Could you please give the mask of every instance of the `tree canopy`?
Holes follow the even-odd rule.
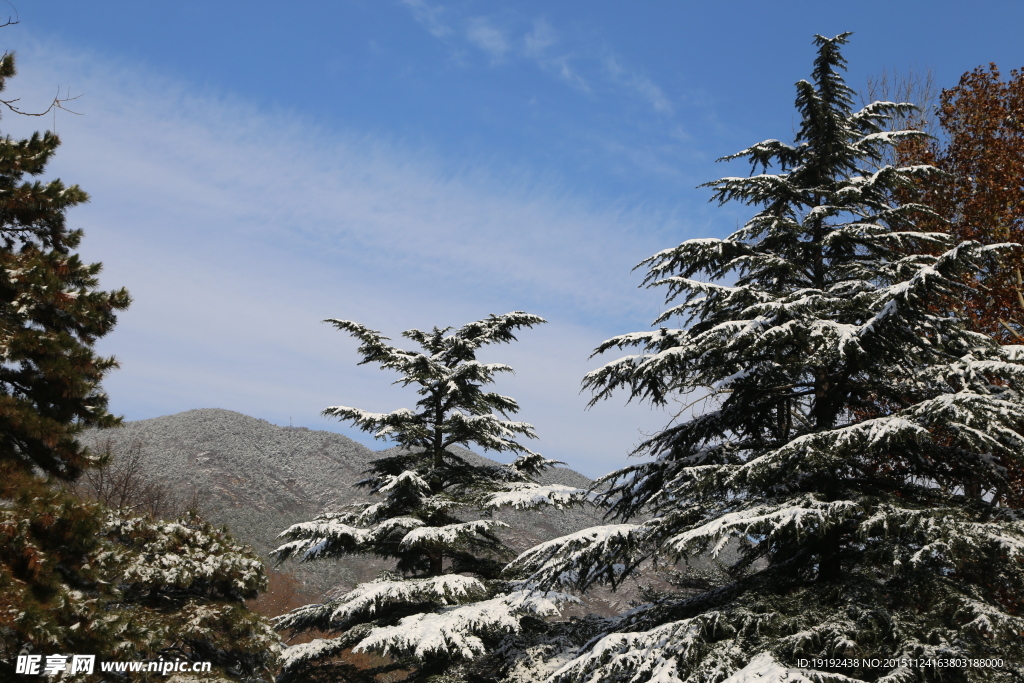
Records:
[[[66,226],[66,211],[89,200],[87,194],[76,185],[66,185],[58,179],[43,182],[29,179],[42,175],[60,143],[58,136],[48,131],[23,140],[1,139],[0,143],[0,348],[4,354],[0,369],[0,459],[18,464],[24,471],[38,470],[69,480],[91,464],[89,452],[73,436],[88,426],[112,426],[117,420],[107,412],[107,397],[99,386],[103,376],[118,365],[113,358],[98,356],[92,345],[114,328],[117,312],[126,308],[131,300],[126,290],[102,291],[97,286],[101,264],[84,264],[74,252],[84,233]],[[0,91],[15,73],[14,55],[8,52],[0,60]]]

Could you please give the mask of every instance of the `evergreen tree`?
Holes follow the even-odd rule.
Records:
[[[907,121],[907,126],[932,133],[935,137],[901,143],[891,152],[892,162],[903,164],[931,164],[942,172],[900,193],[902,199],[927,205],[938,215],[927,228],[950,233],[956,241],[973,240],[985,245],[1024,240],[1024,140],[1024,128],[1020,114],[1024,109],[1024,71],[1014,69],[1005,80],[994,63],[962,74],[958,84],[937,94],[931,84],[931,77],[912,74],[897,80],[896,91],[905,99],[916,101],[921,110]],[[957,300],[938,302],[934,305],[962,309],[971,328],[989,334],[1002,343],[1017,344],[1024,342],[1024,249],[1005,254],[982,270],[971,274],[973,289]],[[1015,486],[1001,501],[1008,506],[1024,508],[1024,472],[1016,462],[1000,462]],[[885,76],[875,85],[882,95],[891,89]]]
[[[102,515],[95,505],[87,504],[63,492],[45,479],[22,472],[9,461],[0,465],[0,626],[0,679],[15,680],[16,659],[19,654],[89,654],[112,651],[114,643],[132,640],[131,633],[117,633],[123,622],[119,619],[110,620],[92,590],[100,581],[90,562],[103,526]]]
[[[189,514],[173,522],[135,516],[128,510],[112,511],[74,496],[41,477],[8,471],[0,486],[0,496],[9,501],[0,512],[0,675],[14,681],[17,655],[95,655],[98,661],[179,660],[213,664],[208,680],[271,681],[281,647],[279,638],[266,620],[248,611],[243,603],[265,588],[267,580],[261,560],[248,549],[235,545],[228,534]],[[133,680],[166,680],[162,674],[134,674]],[[94,677],[80,680],[102,680],[97,664]]]
[[[709,182],[719,203],[735,200],[759,207],[753,218],[728,238],[688,240],[645,261],[648,285],[666,288],[670,307],[656,322],[660,329],[615,337],[596,350],[639,347],[640,351],[589,373],[584,382],[597,401],[624,387],[632,398],[663,405],[679,396],[705,399],[708,412],[682,417],[638,447],[649,460],[605,476],[603,499],[621,522],[554,540],[524,553],[512,565],[544,584],[616,582],[645,559],[679,561],[710,553],[724,565],[717,576],[683,576],[679,588],[619,617],[550,678],[554,681],[647,682],[1020,680],[1024,665],[1024,531],[1014,512],[998,503],[1010,487],[1000,462],[1020,463],[1022,449],[1024,366],[1012,361],[1019,350],[1000,346],[933,302],[967,294],[964,277],[1009,246],[953,245],[948,234],[915,230],[915,220],[928,210],[894,201],[899,190],[935,171],[927,166],[875,168],[886,147],[920,133],[882,131],[888,119],[911,105],[876,102],[856,112],[842,78],[844,35],[818,38],[812,82],[798,82],[796,105],[802,120],[794,144],[768,140],[727,158],[750,160],[752,175]],[[684,324],[675,330],[663,324],[676,317]]]
[[[514,341],[514,331],[544,323],[539,317],[516,311],[471,323],[457,329],[410,330],[402,333],[423,349],[411,352],[390,345],[379,333],[347,320],[328,321],[359,339],[362,361],[400,372],[399,385],[416,387],[419,398],[415,408],[380,414],[343,406],[327,408],[323,414],[348,420],[377,437],[391,439],[401,448],[373,462],[366,479],[356,484],[380,500],[293,526],[280,535],[288,541],[274,552],[282,560],[295,556],[304,561],[366,553],[394,561],[394,570],[325,603],[305,606],[279,618],[277,627],[297,633],[315,630],[336,636],[288,648],[281,680],[335,680],[370,681],[389,671],[406,671],[406,680],[457,680],[481,671],[480,658],[506,635],[520,632],[523,617],[554,614],[558,596],[532,592],[520,582],[501,581],[499,575],[510,553],[495,531],[508,525],[479,515],[502,505],[525,507],[568,504],[586,492],[566,486],[537,484],[532,476],[555,464],[517,442],[518,437],[535,438],[532,426],[505,418],[519,411],[515,400],[483,389],[499,373],[512,371],[507,365],[477,361],[477,351],[484,345]],[[451,449],[456,445],[518,455],[508,466],[477,464]],[[349,649],[387,656],[381,665],[363,667],[338,656]]]
[[[111,426],[117,420],[106,411],[107,400],[98,383],[116,364],[112,358],[98,357],[91,345],[113,328],[117,313],[130,303],[126,290],[107,292],[96,289],[100,264],[84,265],[74,253],[83,233],[66,228],[65,211],[87,200],[84,191],[56,180],[43,183],[25,177],[42,175],[60,140],[49,132],[24,140],[0,139],[0,375],[0,627],[0,670],[13,672],[15,654],[24,646],[42,647],[64,642],[70,628],[91,611],[76,584],[90,582],[86,556],[103,521],[94,511],[53,489],[39,474],[71,480],[84,468],[96,465],[93,456],[73,438],[85,426]],[[0,60],[0,91],[15,73],[14,54],[6,53]],[[103,640],[95,629],[75,631],[79,643],[97,643]]]

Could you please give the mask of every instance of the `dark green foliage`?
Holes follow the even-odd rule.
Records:
[[[93,342],[107,334],[116,322],[116,312],[127,307],[130,299],[125,289],[107,292],[96,289],[100,264],[83,264],[73,250],[79,245],[83,232],[66,228],[65,211],[88,200],[88,196],[76,185],[66,186],[59,180],[42,182],[25,177],[41,175],[60,142],[56,135],[48,132],[23,141],[0,137],[0,388],[0,460],[19,463],[27,472],[36,469],[69,480],[91,464],[88,452],[73,436],[87,426],[112,426],[117,420],[106,412],[107,398],[98,386],[103,376],[117,365],[114,359],[97,356],[92,349]],[[0,91],[14,72],[14,56],[6,53],[0,60]]]
[[[56,490],[36,476],[37,472],[72,480],[83,468],[95,465],[92,455],[73,438],[84,426],[109,426],[117,422],[106,410],[106,397],[98,386],[104,374],[116,365],[113,359],[95,356],[90,346],[113,327],[116,311],[128,306],[128,293],[97,291],[98,264],[84,265],[73,252],[83,233],[66,229],[65,210],[87,200],[84,191],[56,180],[44,183],[25,178],[42,174],[60,141],[48,132],[23,141],[0,137],[0,469],[2,512],[0,583],[0,661],[7,668],[23,644],[45,647],[67,643],[90,651],[113,638],[102,619],[92,621],[98,607],[78,591],[97,580],[86,560],[103,523],[96,509]],[[13,54],[0,57],[0,91],[15,71]]]
[[[6,680],[14,680],[15,657],[24,648],[54,648],[54,652],[67,647],[68,652],[91,653],[109,645],[116,634],[104,617],[102,605],[84,592],[96,585],[97,573],[88,563],[103,525],[99,509],[64,493],[42,480],[20,472],[8,463],[0,467],[0,499],[5,501],[0,513],[0,666]]]
[[[267,586],[262,562],[249,550],[235,545],[229,535],[190,515],[171,522],[114,513],[74,496],[46,480],[8,470],[0,496],[10,501],[0,512],[0,650],[0,673],[13,678],[17,654],[95,654],[98,660],[182,660],[213,663],[214,673],[230,680],[263,681],[271,680],[281,642],[265,620],[248,611],[243,603]]]

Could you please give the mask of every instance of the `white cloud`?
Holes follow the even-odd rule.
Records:
[[[520,375],[497,388],[521,401],[523,420],[536,423],[541,439],[536,448],[595,476],[619,464],[638,439],[637,426],[658,427],[664,416],[641,407],[626,411],[611,403],[584,413],[579,379],[597,363],[586,356],[601,340],[655,316],[658,294],[635,290],[639,278],[629,268],[664,245],[654,241],[664,219],[641,210],[599,204],[523,174],[500,174],[478,166],[455,168],[436,156],[346,131],[322,130],[291,114],[266,114],[243,102],[202,94],[153,73],[45,44],[19,50],[19,72],[9,91],[27,103],[48,100],[50,84],[71,82],[86,96],[77,103],[83,117],[59,116],[63,145],[47,173],[81,185],[93,196],[90,204],[72,211],[68,222],[86,231],[82,257],[105,262],[103,286],[128,286],[136,301],[100,348],[119,357],[123,366],[105,382],[114,410],[134,420],[199,407],[226,407],[270,420],[354,433],[317,417],[324,406],[341,403],[383,411],[410,404],[414,397],[390,385],[391,377],[356,363],[355,344],[319,321],[330,316],[356,319],[395,338],[405,328],[461,324],[484,316],[521,308],[547,317],[552,324],[521,334],[522,343],[493,350],[494,359],[508,360]],[[40,122],[8,116],[4,130],[17,136]]]
[[[592,89],[588,82],[574,67],[571,63],[571,55],[560,55],[537,61],[541,66],[557,74],[562,81],[575,88],[584,92],[590,92]]]
[[[667,116],[674,115],[674,107],[665,92],[650,78],[624,65],[619,57],[613,54],[596,54],[593,49],[584,49],[580,55],[577,50],[553,49],[562,43],[556,31],[544,17],[536,18],[515,49],[507,36],[511,29],[498,26],[493,20],[482,16],[468,19],[465,40],[490,56],[492,64],[504,63],[514,55],[528,60],[546,72],[554,75],[572,88],[589,93],[594,91],[591,81],[600,80],[641,99],[656,113]],[[439,6],[430,7],[422,0],[402,0],[414,12],[414,17],[436,37],[447,42],[452,33],[451,29],[438,19],[445,10]],[[586,76],[582,65],[588,62],[590,67]]]
[[[493,61],[498,62],[503,61],[509,50],[509,43],[504,33],[482,16],[469,20],[466,32],[467,39],[479,48],[491,55]]]
[[[543,18],[539,18],[534,21],[533,29],[524,37],[524,51],[527,56],[536,59],[544,58],[549,48],[557,43],[557,38],[553,29],[549,23]]]
[[[534,20],[533,29],[523,37],[523,54],[543,70],[556,74],[561,80],[576,89],[589,93],[592,89],[587,81],[572,64],[572,55],[567,53],[553,54],[551,48],[559,42],[554,30],[544,18]]]

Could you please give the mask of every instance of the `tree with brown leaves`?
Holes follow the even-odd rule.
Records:
[[[948,174],[931,194],[930,201],[941,214],[950,220],[950,231],[961,240],[973,240],[986,244],[1005,242],[1024,243],[1024,72],[1015,69],[1004,82],[995,63],[964,74],[957,86],[942,92],[938,114],[942,130],[948,139],[936,158],[936,165]],[[974,327],[1006,343],[1024,343],[1024,302],[1022,270],[1024,266],[1024,250],[1007,255],[980,276],[976,296],[966,302]]]
[[[965,73],[956,86],[937,93],[930,72],[892,76],[885,74],[868,82],[868,93],[871,98],[916,102],[920,109],[901,118],[899,126],[926,132],[933,137],[902,140],[883,161],[895,165],[930,164],[944,172],[901,191],[900,200],[921,202],[935,211],[937,218],[919,220],[922,229],[947,231],[962,241],[971,240],[986,244],[1024,242],[1024,72],[1015,69],[1005,81],[995,63]],[[960,302],[944,302],[965,311],[973,328],[992,336],[1003,343],[1024,344],[1024,251],[1004,254],[974,279],[975,294]]]

